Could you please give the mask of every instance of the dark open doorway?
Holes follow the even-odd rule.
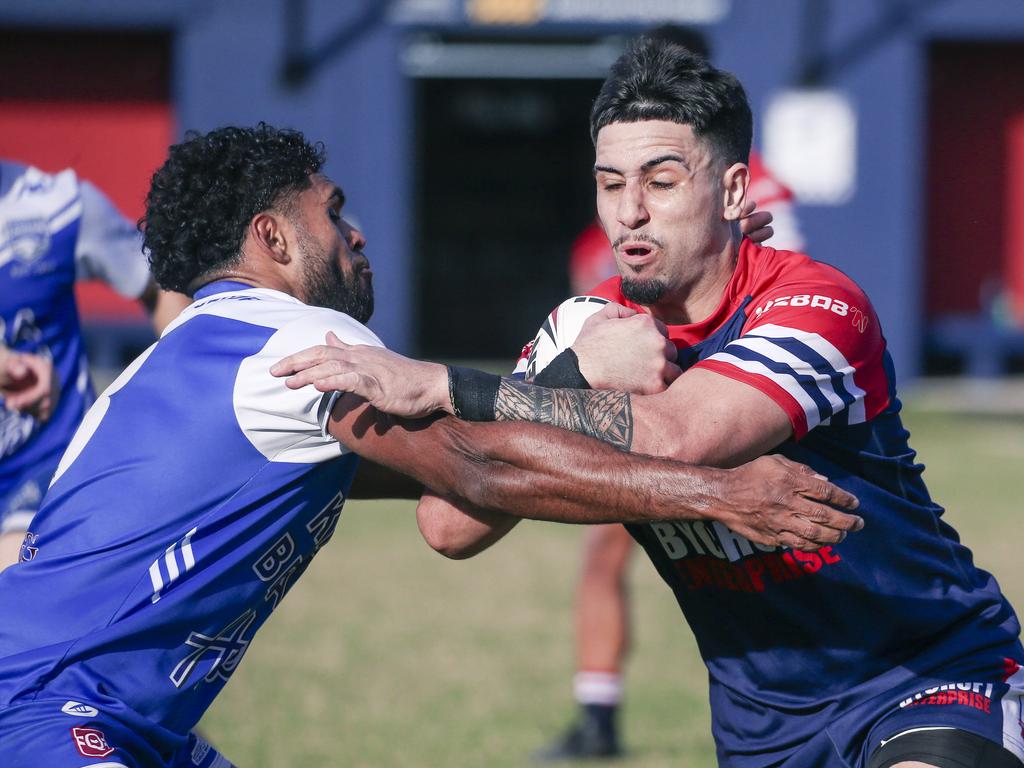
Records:
[[[567,266],[570,247],[576,235],[594,217],[593,152],[588,133],[589,109],[600,83],[590,79],[494,79],[446,78],[416,80],[417,148],[415,258],[419,353],[434,357],[487,357],[513,360],[550,311],[568,294]]]

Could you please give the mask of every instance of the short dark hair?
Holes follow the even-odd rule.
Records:
[[[295,195],[311,186],[310,175],[319,171],[326,157],[322,143],[310,144],[299,131],[274,128],[262,122],[253,128],[225,127],[204,134],[188,131],[183,142],[170,147],[168,158],[153,176],[146,202],[146,211],[139,223],[144,233],[144,243],[156,282],[165,290],[189,292],[202,277],[209,276],[239,260],[246,228],[254,215],[275,208],[287,210]]]
[[[667,40],[642,37],[625,51],[613,65],[594,103],[591,113],[591,138],[595,143],[600,129],[612,123],[664,120],[691,126],[695,134],[708,140],[719,157],[729,163],[748,162],[752,137],[752,116],[744,89],[732,74],[714,67],[703,58]]]
[[[658,40],[662,40],[676,44],[701,57],[710,61],[712,57],[712,51],[707,36],[701,31],[693,27],[672,24],[666,23],[653,28],[643,33],[642,37]]]

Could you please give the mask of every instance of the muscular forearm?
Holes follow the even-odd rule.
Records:
[[[462,499],[483,510],[508,512],[520,517],[576,523],[692,519],[708,516],[710,506],[727,491],[728,472],[682,465],[672,461],[628,454],[588,437],[538,424],[469,423],[449,417],[412,421],[388,418],[346,397],[337,406],[329,429],[343,444],[364,457],[414,478],[443,497]]]
[[[494,419],[502,421],[527,421],[554,426],[593,437],[625,450],[669,458],[688,463],[720,467],[735,467],[769,451],[789,436],[789,423],[783,418],[775,429],[759,430],[755,420],[760,414],[751,414],[746,431],[719,429],[719,423],[730,420],[730,414],[721,412],[728,399],[681,398],[669,403],[667,394],[633,395],[620,392],[546,388],[527,384],[513,379],[502,379],[494,401]],[[764,410],[776,408],[765,396]],[[701,402],[701,409],[688,407],[691,402]],[[731,386],[732,382],[722,381],[720,387]]]
[[[634,421],[631,395],[622,392],[553,389],[521,383],[511,379],[503,379],[499,387],[494,407],[495,421],[527,421],[551,425],[596,438],[624,450],[631,450],[634,437]]]
[[[645,456],[632,456],[578,434],[567,433],[543,425],[522,423],[515,425],[475,424],[445,420],[450,431],[455,472],[446,488],[428,483],[445,495],[458,496],[483,509],[507,511],[521,517],[574,523],[633,522],[705,518],[721,493],[725,473]],[[629,440],[620,436],[614,440],[622,445]],[[615,430],[602,430],[609,437]]]

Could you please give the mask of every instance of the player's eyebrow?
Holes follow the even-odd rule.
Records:
[[[336,203],[339,208],[344,206],[346,199],[343,192],[339,186],[334,186],[331,193],[327,199],[327,203],[332,205]]]
[[[678,162],[689,171],[689,166],[685,159],[681,156],[676,154],[665,154],[644,162],[640,168],[641,172],[646,172],[659,165],[666,162]],[[594,176],[600,172],[609,173],[619,175],[624,175],[623,171],[610,166],[599,165],[595,165],[593,169]]]
[[[686,161],[682,156],[675,154],[665,154],[647,161],[641,166],[641,171],[646,172],[659,165],[665,162],[677,162],[684,166],[689,171],[689,167]]]

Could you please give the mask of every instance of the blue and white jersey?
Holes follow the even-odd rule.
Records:
[[[256,632],[333,533],[359,459],[325,431],[334,398],[307,387],[294,392],[268,371],[276,360],[323,340],[329,330],[348,343],[381,345],[374,333],[344,314],[305,305],[284,293],[220,281],[204,288],[193,303],[95,402],[69,446],[22,551],[23,562],[0,574],[0,614],[17,620],[0,623],[0,708],[48,695],[86,702],[120,719],[155,744],[171,743],[193,727],[236,668]]]
[[[31,415],[7,411],[0,397],[0,517],[24,509],[29,517],[36,508],[46,481],[34,482],[34,475],[39,468],[51,472],[94,397],[88,374],[73,288],[76,279],[102,279],[127,298],[138,298],[148,285],[149,273],[139,232],[96,188],[68,169],[52,176],[32,167],[0,161],[0,343],[13,349],[52,357],[61,388],[61,397],[49,421],[41,424]],[[29,519],[0,520],[4,527],[24,530]]]

